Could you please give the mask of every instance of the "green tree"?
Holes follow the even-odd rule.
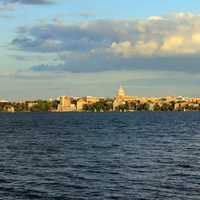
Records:
[[[159,104],[155,104],[153,110],[156,111],[161,111],[161,106],[160,108]]]
[[[161,110],[164,111],[169,111],[170,109],[170,105],[168,103],[164,103],[163,105],[162,103]]]
[[[33,104],[33,107],[31,109],[32,112],[46,112],[50,110],[50,103],[48,101],[38,100],[34,106]]]
[[[87,104],[83,105],[83,111],[90,112],[94,112],[95,111],[95,107],[92,105]]]
[[[149,111],[150,105],[148,103],[144,103],[143,108],[144,111]]]

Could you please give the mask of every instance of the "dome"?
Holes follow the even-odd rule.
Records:
[[[121,88],[119,88],[117,96],[126,96],[124,88],[121,86],[119,87]]]

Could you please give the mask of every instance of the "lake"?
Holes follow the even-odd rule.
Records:
[[[200,200],[200,112],[179,112],[175,113],[167,112],[134,112],[132,113],[0,113],[0,199],[7,200],[27,200],[31,199],[38,200],[42,199],[47,200],[87,200],[117,199],[128,200],[152,200],[156,199],[161,200]]]

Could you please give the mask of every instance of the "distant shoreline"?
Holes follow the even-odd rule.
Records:
[[[53,114],[58,113],[62,114],[67,113],[187,113],[196,112],[200,112],[200,110],[194,110],[190,111],[124,111],[126,112],[119,111],[103,112],[93,112],[89,111],[75,112],[71,111],[67,112],[63,112],[51,111],[35,111],[37,112],[33,111],[23,111],[7,112],[6,111],[0,112],[1,113],[3,114],[8,113],[12,113],[10,114],[15,113],[55,113]]]
[[[200,98],[191,98],[179,96],[156,97],[148,97],[128,96],[122,86],[120,86],[115,97],[111,98],[91,96],[79,97],[61,96],[56,99],[43,100],[39,100],[19,102],[0,102],[0,112],[145,112],[143,111],[150,112],[148,111],[157,112],[174,112],[180,111],[187,112],[196,111],[200,111]]]

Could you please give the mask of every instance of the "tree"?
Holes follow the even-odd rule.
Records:
[[[34,105],[33,106],[30,110],[30,111],[35,112],[45,112],[49,111],[54,110],[57,108],[58,103],[59,102],[55,101],[50,102],[50,101],[39,100],[35,102],[37,103]]]
[[[137,108],[137,103],[135,102],[129,102],[128,105],[128,110],[136,110]]]
[[[161,110],[164,111],[173,111],[174,109],[174,107],[173,103],[165,103],[161,106]]]
[[[148,103],[144,103],[143,110],[145,111],[149,111],[150,105]]]
[[[95,111],[95,107],[93,105],[85,104],[83,106],[83,111],[90,112],[94,112]]]
[[[103,99],[95,103],[91,104],[85,104],[83,107],[83,111],[90,112],[109,112],[113,110],[113,102],[108,99],[108,100]]]
[[[116,111],[121,112],[127,112],[129,110],[129,106],[127,102],[123,103],[125,104],[122,104],[115,108]]]
[[[161,106],[160,108],[159,104],[155,104],[153,110],[156,111],[161,111]]]
[[[14,108],[16,112],[23,112],[27,111],[27,107],[25,103],[13,103],[12,105]]]

